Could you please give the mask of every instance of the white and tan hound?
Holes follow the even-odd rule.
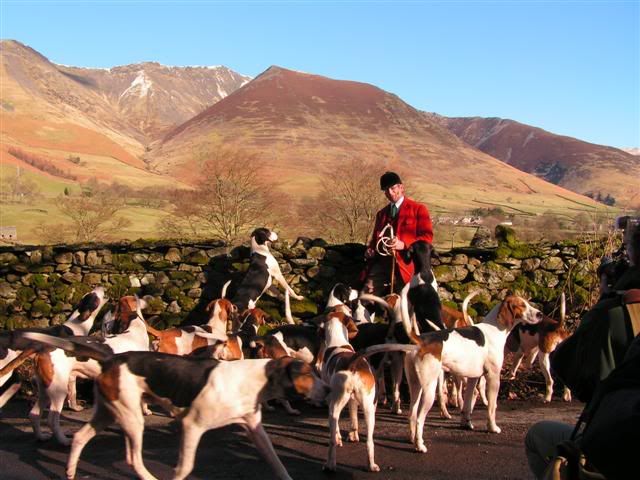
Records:
[[[199,349],[216,344],[219,340],[223,341],[227,340],[227,331],[237,312],[237,308],[228,299],[220,298],[209,303],[205,310],[209,317],[207,324],[198,326],[175,327],[163,330],[158,330],[147,324],[147,332],[157,339],[154,342],[154,350],[163,353],[168,353],[178,355],[188,355]]]
[[[351,430],[348,437],[351,442],[359,442],[358,425],[358,405],[362,406],[367,430],[367,450],[369,471],[376,472],[380,470],[374,459],[374,445],[373,436],[375,421],[376,378],[370,365],[366,358],[357,354],[349,343],[349,339],[357,334],[358,328],[352,318],[347,316],[342,312],[327,313],[326,319],[323,325],[326,349],[323,354],[322,369],[322,379],[332,388],[329,397],[329,426],[330,432],[328,456],[324,469],[331,471],[336,471],[336,448],[342,445],[342,438],[339,429],[339,418],[342,410],[349,403]]]
[[[530,367],[536,357],[545,380],[545,390],[544,403],[551,402],[553,391],[554,381],[551,374],[550,363],[550,355],[561,342],[572,334],[564,326],[566,310],[565,296],[562,292],[560,308],[560,320],[557,321],[545,315],[541,323],[534,325],[517,325],[510,333],[506,343],[507,350],[514,352],[515,356],[509,370],[509,379],[515,379],[517,371],[523,359],[526,359],[526,363]],[[570,388],[564,386],[563,401],[572,401]]]

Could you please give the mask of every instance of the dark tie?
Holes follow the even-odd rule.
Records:
[[[391,204],[390,211],[390,215],[392,219],[395,218],[398,212],[398,207],[395,205],[397,204]]]

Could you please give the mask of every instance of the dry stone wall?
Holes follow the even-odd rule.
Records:
[[[233,280],[227,296],[232,296],[249,264],[249,249],[246,245],[228,250],[221,242],[180,243],[138,241],[131,243],[59,246],[20,246],[0,248],[0,327],[9,329],[27,326],[45,326],[63,322],[79,299],[95,285],[103,285],[111,299],[134,293],[144,297],[150,305],[144,314],[159,316],[153,321],[162,328],[176,324],[196,324],[205,321],[204,309],[210,300],[218,298],[226,280]],[[457,249],[443,254],[433,262],[442,301],[458,305],[469,292],[479,289],[480,293],[471,304],[476,313],[482,315],[510,290],[523,292],[548,309],[555,302],[561,290],[569,288],[574,306],[586,301],[594,284],[591,265],[587,259],[587,246],[573,243],[534,245],[520,244],[512,238],[502,238],[498,247]],[[323,240],[301,238],[292,243],[280,241],[272,249],[286,278],[306,300],[292,302],[293,315],[299,318],[315,315],[323,309],[328,293],[336,282],[344,282],[355,287],[364,264],[364,246],[360,244],[329,245]],[[283,315],[283,294],[273,286],[258,304],[277,320]]]

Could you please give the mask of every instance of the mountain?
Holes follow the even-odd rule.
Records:
[[[386,167],[408,172],[414,193],[438,208],[458,211],[496,203],[511,204],[514,210],[523,209],[541,210],[578,201],[592,206],[589,200],[516,169],[464,143],[438,122],[429,118],[394,95],[369,84],[338,80],[272,66],[249,83],[170,132],[150,153],[155,170],[189,181],[199,179],[199,160],[221,147],[245,150],[261,159],[256,171],[297,197],[311,194],[319,189],[319,174],[323,169],[336,170],[345,159],[358,158]]]
[[[68,172],[70,177],[82,178],[95,177],[135,184],[171,184],[174,180],[149,172],[144,157],[149,145],[171,129],[187,120],[250,80],[226,67],[167,67],[153,62],[102,69],[81,68],[55,64],[33,49],[14,40],[1,40],[0,45],[0,74],[2,78],[2,90],[0,94],[0,118],[2,122],[2,140],[0,146],[3,163],[12,163],[36,172],[32,163],[24,163],[24,157],[35,156],[42,162]],[[83,164],[68,162],[70,157],[79,158]]]
[[[33,204],[3,203],[3,224],[18,226],[22,238],[42,239],[34,225],[60,222],[61,216],[51,199],[67,191],[77,191],[77,183],[93,179],[139,187],[186,187],[202,179],[200,164],[209,156],[230,148],[253,156],[255,172],[272,183],[271,188],[290,195],[292,205],[285,210],[294,211],[297,204],[321,191],[324,172],[340,172],[341,164],[355,157],[371,163],[370,175],[375,179],[383,169],[397,169],[405,179],[410,194],[427,203],[435,215],[456,215],[479,207],[490,208],[498,206],[511,214],[534,215],[550,211],[566,216],[600,207],[596,202],[512,167],[462,141],[440,123],[402,101],[398,96],[371,85],[271,67],[253,80],[222,67],[166,67],[153,62],[103,69],[89,69],[54,64],[41,54],[17,41],[0,41],[0,155],[2,184],[16,188],[25,180],[34,180],[42,195],[32,200]],[[128,231],[120,234],[134,238],[157,233],[157,220],[168,213],[161,208],[131,207],[127,212],[132,222]],[[283,217],[282,223],[298,234],[302,227]]]
[[[578,193],[592,195],[596,197],[614,199],[617,204],[636,208],[640,206],[640,158],[620,149],[590,143],[573,138],[554,134],[538,128],[501,118],[449,118],[427,112],[426,118],[437,122],[468,144],[523,171],[534,175]]]
[[[96,90],[105,98],[118,117],[125,119],[147,142],[160,137],[171,128],[186,121],[226,96],[250,80],[224,66],[202,67],[173,67],[151,62],[115,67],[108,69],[93,69],[61,66],[57,66],[60,73],[83,86]]]

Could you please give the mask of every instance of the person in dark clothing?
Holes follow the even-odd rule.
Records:
[[[640,371],[640,335],[636,335],[631,343],[615,345],[616,367],[604,379],[601,372],[592,372],[598,386],[589,400],[585,411],[593,418],[599,414],[600,424],[590,430],[593,431],[602,427],[602,423],[612,422],[610,430],[615,431],[618,438],[612,444],[608,456],[600,455],[594,447],[594,435],[586,442],[583,434],[577,431],[576,425],[550,421],[537,422],[529,429],[525,438],[525,449],[530,469],[536,478],[543,478],[551,460],[558,454],[558,446],[570,441],[585,453],[593,468],[611,478],[618,478],[620,464],[630,461],[628,445],[638,445],[640,441],[640,428],[632,429],[612,424],[620,416],[612,415],[610,420],[603,413],[601,405],[610,405],[613,401],[622,410],[630,412],[627,426],[640,421],[640,417],[632,411],[640,405],[640,376],[636,388],[628,388],[612,393],[612,385],[620,385],[620,377],[624,378],[629,376],[629,372]],[[624,244],[627,258],[624,265],[618,260],[619,266],[615,267],[612,262],[607,262],[599,269],[598,275],[608,277],[600,282],[608,288],[596,305],[584,316],[581,323],[603,321],[609,308],[620,304],[613,297],[627,291],[626,297],[638,297],[640,293],[635,289],[640,289],[640,225],[637,221],[627,224],[624,234]],[[584,433],[588,432],[590,427],[588,421]],[[618,278],[609,278],[612,273],[616,274]]]

